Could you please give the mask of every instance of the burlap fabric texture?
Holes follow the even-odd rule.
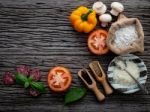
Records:
[[[139,20],[140,19],[134,18],[128,18],[123,15],[123,14],[119,14],[121,15],[119,16],[117,21],[112,24],[110,28],[108,33],[108,37],[106,41],[107,45],[111,51],[115,53],[116,54],[121,55],[129,53],[137,52],[141,52],[141,54],[144,50],[144,34],[142,26]],[[128,46],[124,48],[118,48],[114,46],[114,39],[116,38],[115,33],[118,29],[124,27],[128,25],[132,25],[135,24],[138,35],[138,39]]]

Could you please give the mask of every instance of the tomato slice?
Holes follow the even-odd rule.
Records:
[[[70,87],[72,79],[72,78],[71,74],[67,68],[58,66],[59,67],[53,67],[55,68],[51,69],[48,75],[48,85],[50,88],[52,90],[56,92],[62,92],[66,90]]]
[[[109,50],[107,46],[106,45],[106,40],[108,33],[106,30],[98,29],[100,30],[96,30],[91,33],[88,38],[88,47],[91,52],[98,55],[106,54]]]

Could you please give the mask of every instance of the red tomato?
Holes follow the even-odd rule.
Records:
[[[106,54],[109,50],[107,46],[106,45],[106,40],[108,33],[107,31],[100,29],[98,30],[96,30],[91,33],[88,38],[88,47],[92,53],[99,55]]]
[[[51,70],[50,71],[48,75],[48,85],[50,88],[52,90],[56,92],[62,92],[66,90],[70,87],[72,79],[72,78],[71,74],[67,68],[62,67],[58,66],[59,67],[55,67]]]

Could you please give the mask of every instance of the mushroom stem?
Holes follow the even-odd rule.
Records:
[[[124,11],[124,6],[119,2],[113,2],[111,5],[112,10],[109,12],[113,15],[116,16],[120,15],[118,14]]]
[[[102,27],[106,27],[108,24],[109,23],[103,22],[101,24]]]
[[[116,16],[120,15],[119,14],[119,12],[113,9],[109,12],[113,15]]]

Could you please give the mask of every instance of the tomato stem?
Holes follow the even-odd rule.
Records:
[[[90,10],[85,14],[82,15],[81,18],[83,21],[87,21],[89,14],[92,13],[93,10],[92,9],[88,9]]]

